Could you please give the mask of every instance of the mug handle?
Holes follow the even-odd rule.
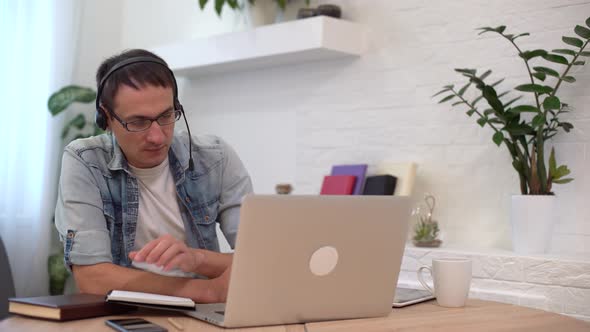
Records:
[[[418,280],[424,288],[426,288],[430,293],[434,295],[434,291],[433,290],[424,280],[422,271],[427,269],[432,277],[432,270],[430,267],[426,266],[423,266],[418,269],[417,274]]]

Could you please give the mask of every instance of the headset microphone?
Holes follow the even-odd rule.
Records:
[[[194,164],[192,156],[192,136],[190,130],[190,128],[187,121],[183,107],[180,104],[180,109],[182,113],[183,118],[186,126],[189,138],[189,170],[192,171],[194,170]]]
[[[97,94],[95,102],[96,110],[95,121],[98,127],[104,130],[107,128],[107,118],[105,112],[100,105],[100,100],[104,86],[108,78],[116,71],[132,64],[144,62],[159,64],[168,70],[171,76],[173,83],[173,92],[174,100],[173,102],[176,109],[180,110],[187,128],[189,143],[189,168],[192,172],[194,169],[194,162],[192,156],[192,137],[183,106],[180,103],[178,99],[178,92],[177,83],[174,74],[167,64],[159,59],[147,56],[139,56],[127,59],[115,64],[103,77],[100,81],[97,88]]]

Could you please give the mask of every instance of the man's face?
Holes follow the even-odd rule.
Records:
[[[108,117],[108,126],[115,136],[129,164],[138,168],[150,168],[161,164],[167,157],[169,148],[173,138],[174,124],[160,126],[155,120],[147,130],[138,132],[130,132],[107,111]],[[119,118],[125,122],[129,122],[144,118],[155,119],[162,114],[173,109],[173,93],[172,88],[157,87],[149,85],[141,87],[137,90],[127,85],[120,85],[114,99],[114,111]]]

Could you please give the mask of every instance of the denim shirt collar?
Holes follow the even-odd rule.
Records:
[[[108,165],[109,170],[113,171],[120,170],[124,170],[129,172],[128,164],[126,159],[119,145],[118,145],[114,134],[110,133],[111,140],[113,149],[113,157]]]
[[[189,153],[185,146],[181,143],[176,135],[175,135],[168,152],[170,168],[172,169],[173,176],[177,183],[184,181],[184,175],[188,168],[189,158]],[[113,150],[113,156],[108,165],[109,170],[114,171],[119,170],[123,170],[130,174],[127,160],[116,140],[116,138],[112,133],[110,134]]]

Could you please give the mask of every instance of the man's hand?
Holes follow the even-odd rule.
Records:
[[[164,271],[170,271],[171,269],[178,268],[185,272],[190,272],[199,273],[198,269],[203,264],[205,257],[203,252],[187,247],[185,243],[167,234],[149,242],[141,250],[130,252],[129,257],[133,260],[139,262],[145,262],[162,267]]]

